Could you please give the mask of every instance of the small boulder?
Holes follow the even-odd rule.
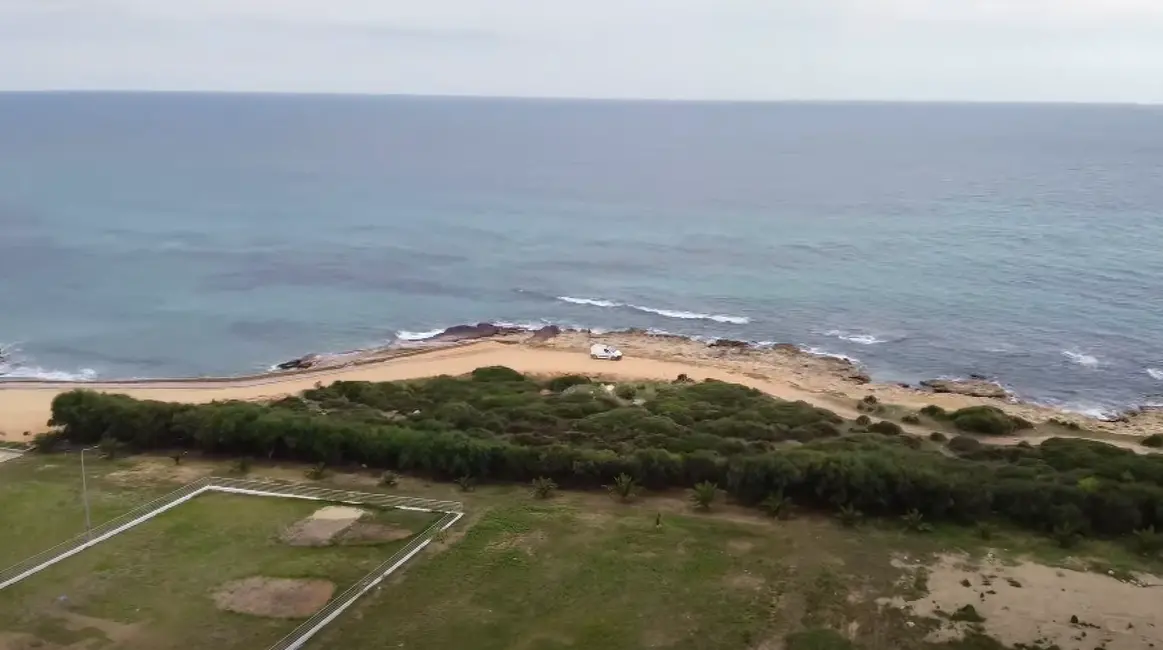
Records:
[[[979,397],[996,398],[1003,399],[1009,397],[1008,390],[994,383],[980,379],[958,380],[935,379],[919,382],[922,386],[936,393],[948,393]]]
[[[707,345],[710,347],[740,349],[751,348],[751,343],[744,341],[728,339],[717,339],[712,341]]]

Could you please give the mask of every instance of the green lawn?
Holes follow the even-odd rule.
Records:
[[[256,617],[219,611],[211,598],[215,590],[228,581],[255,576],[286,578],[318,578],[334,582],[337,594],[385,560],[407,540],[371,545],[314,548],[290,547],[277,539],[282,529],[318,510],[320,503],[290,499],[206,493],[0,592],[0,632],[26,634],[63,647],[90,638],[87,648],[163,649],[169,648],[226,650],[264,648],[295,628],[297,621]],[[37,459],[10,473],[0,470],[0,511],[21,533],[3,537],[0,548],[5,565],[77,532],[79,521],[75,486],[69,485],[72,467]],[[173,485],[118,487],[107,475],[132,463],[93,463],[95,481],[90,485],[96,523],[155,495],[173,490]],[[375,512],[374,523],[389,524],[419,532],[436,519],[432,514],[393,510]]]

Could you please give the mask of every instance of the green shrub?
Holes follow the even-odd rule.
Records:
[[[478,368],[471,373],[472,380],[478,382],[523,382],[527,381],[525,376],[520,372],[504,366],[492,366],[486,367]]]
[[[937,405],[928,405],[920,409],[920,413],[931,418],[939,420],[947,419],[949,416],[945,409]]]
[[[1045,534],[1062,527],[1073,535],[1129,536],[1136,530],[1163,529],[1163,455],[1141,455],[1103,443],[1072,438],[1052,438],[1037,446],[983,446],[973,437],[959,436],[948,443],[955,457],[922,447],[917,437],[868,434],[837,435],[841,417],[806,403],[782,401],[746,387],[717,382],[654,385],[642,407],[626,407],[604,392],[548,393],[540,383],[505,370],[488,370],[469,377],[439,377],[397,383],[339,382],[306,390],[298,400],[281,399],[273,403],[232,402],[171,404],[87,391],[63,392],[52,401],[52,422],[61,443],[89,446],[104,440],[126,450],[164,452],[188,450],[219,457],[250,457],[328,466],[357,464],[451,481],[459,477],[530,485],[537,477],[578,488],[608,487],[617,498],[631,498],[638,488],[667,489],[711,482],[740,504],[760,506],[774,493],[804,509],[835,511],[840,504],[871,517],[903,517],[915,508],[927,522],[975,523],[989,518]],[[800,440],[796,447],[780,445],[785,440]]]
[[[903,429],[898,425],[889,421],[879,421],[868,426],[868,431],[875,433],[879,433],[883,435],[898,436],[904,433]]]
[[[1152,448],[1163,448],[1163,434],[1157,434],[1152,434],[1142,439],[1141,444],[1144,446]]]
[[[901,421],[908,424],[920,424],[921,420],[918,414],[911,413],[905,415],[901,417]]]
[[[574,386],[591,384],[592,380],[586,376],[573,374],[571,375],[565,375],[554,377],[544,384],[548,390],[556,393],[560,393]]]
[[[990,435],[1011,435],[1018,427],[1015,419],[1005,413],[999,408],[991,406],[976,406],[960,409],[952,413],[950,417],[955,427],[962,431]]]
[[[867,415],[862,414],[854,420],[855,424],[859,426],[866,427],[871,424],[871,418]]]
[[[918,510],[914,508],[901,517],[907,531],[918,533],[924,533],[931,532],[933,529],[929,523],[925,522],[923,514]]]
[[[624,502],[629,502],[636,496],[638,489],[636,481],[627,474],[623,473],[615,477],[613,484],[607,487],[612,496]]]
[[[981,449],[984,445],[978,440],[970,436],[959,435],[951,439],[947,445],[949,449],[957,453],[964,454],[975,452]]]
[[[553,495],[557,488],[557,484],[553,479],[545,477],[538,477],[532,481],[533,492],[534,496],[539,499],[548,499]]]
[[[791,514],[792,502],[780,492],[775,492],[768,496],[759,504],[761,509],[771,517],[781,520],[786,520],[790,518]]]
[[[624,400],[633,400],[637,393],[636,387],[631,384],[620,384],[616,387],[615,392],[616,396]]]
[[[838,518],[840,522],[844,527],[851,528],[856,527],[861,521],[863,517],[863,513],[851,505],[842,505],[838,512]]]
[[[948,438],[944,433],[938,432],[933,432],[929,435],[929,439],[934,442],[945,442]]]
[[[708,511],[716,499],[718,494],[718,485],[709,481],[705,481],[695,485],[692,490],[691,499],[697,509]]]
[[[1163,549],[1163,533],[1156,532],[1153,526],[1142,529],[1134,530],[1134,544],[1136,552],[1144,556],[1151,557],[1157,557]]]

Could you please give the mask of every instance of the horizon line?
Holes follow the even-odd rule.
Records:
[[[480,101],[546,102],[641,104],[745,104],[749,105],[792,104],[817,105],[962,105],[1118,107],[1156,108],[1163,107],[1163,102],[1051,100],[932,99],[848,98],[844,99],[806,98],[763,99],[757,98],[676,98],[654,97],[598,97],[558,95],[500,95],[421,93],[406,93],[335,91],[212,90],[202,89],[181,90],[163,89],[0,89],[0,96],[15,95],[169,95],[280,97],[355,98],[411,99],[417,100],[432,99]]]

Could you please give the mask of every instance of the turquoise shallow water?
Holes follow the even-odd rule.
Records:
[[[250,372],[305,352],[359,348],[459,323],[486,320],[612,328],[645,327],[683,334],[785,342],[861,360],[877,378],[905,381],[977,373],[996,378],[1028,398],[1092,410],[1163,401],[1163,108],[1105,106],[822,104],[689,104],[348,97],[98,94],[0,95],[0,341],[9,347],[4,376],[149,377]]]

